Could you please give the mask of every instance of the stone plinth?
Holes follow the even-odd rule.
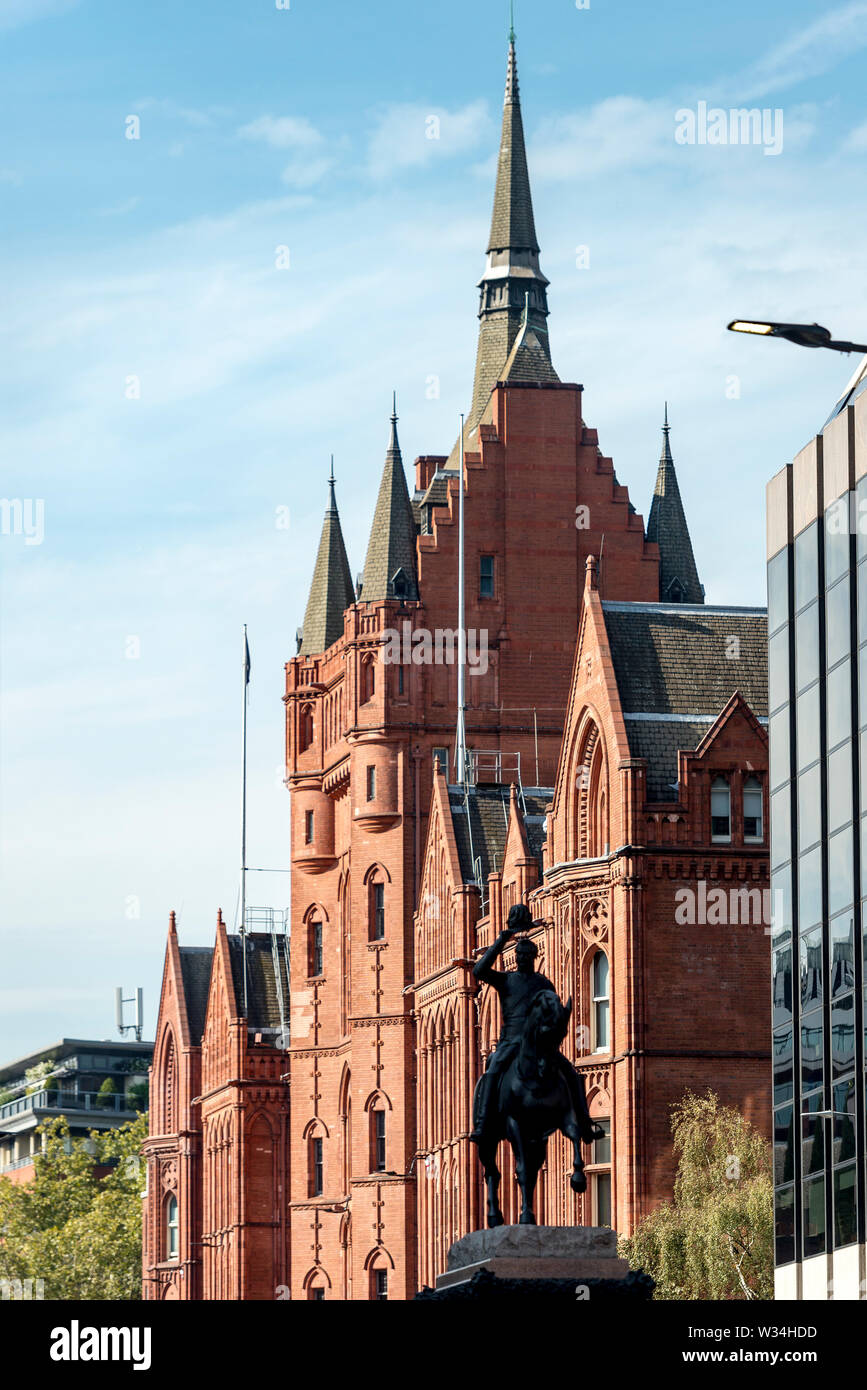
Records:
[[[510,1225],[470,1233],[453,1244],[448,1252],[447,1271],[437,1277],[436,1288],[440,1290],[469,1282],[482,1269],[500,1279],[515,1280],[567,1279],[578,1281],[590,1279],[624,1280],[630,1272],[627,1262],[617,1257],[617,1233],[606,1227],[563,1227]]]

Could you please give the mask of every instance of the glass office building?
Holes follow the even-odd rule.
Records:
[[[772,930],[776,1249],[776,1297],[784,1299],[859,1299],[865,1291],[865,1100],[864,995],[867,942],[867,395],[852,389],[821,432],[768,486],[768,573]]]

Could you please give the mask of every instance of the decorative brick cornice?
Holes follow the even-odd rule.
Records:
[[[362,1027],[413,1025],[415,1018],[413,1011],[405,1014],[395,1015],[379,1015],[356,1017],[350,1019],[351,1028]]]
[[[326,771],[323,777],[323,791],[331,795],[349,786],[350,780],[350,759],[348,755],[337,764]]]
[[[308,1048],[295,1050],[291,1048],[289,1055],[293,1059],[307,1059],[317,1057],[336,1058],[344,1055],[350,1051],[351,1042],[348,1038],[345,1042],[335,1047]]]

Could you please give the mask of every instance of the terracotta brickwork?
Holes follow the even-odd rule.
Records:
[[[680,926],[673,919],[678,889],[767,883],[766,804],[759,836],[745,837],[747,800],[756,829],[755,779],[766,798],[767,741],[761,705],[760,617],[704,608],[669,450],[657,478],[656,545],[583,417],[583,387],[558,381],[547,341],[547,282],[539,269],[512,43],[492,231],[482,289],[477,391],[464,436],[466,626],[470,653],[465,713],[472,791],[455,786],[459,451],[416,459],[414,498],[407,491],[394,416],[382,480],[359,594],[354,593],[332,486],[298,653],[285,664],[285,776],[291,800],[291,945],[277,934],[228,935],[220,920],[214,948],[180,946],[171,924],[152,1073],[144,1268],[146,1298],[406,1299],[443,1269],[449,1243],[481,1223],[480,1172],[468,1139],[473,1086],[497,1036],[496,1001],[475,989],[472,958],[495,938],[515,901],[531,904],[545,972],[576,1007],[570,1054],[585,1076],[592,1114],[612,1130],[588,1157],[589,1196],[578,1200],[568,1188],[564,1141],[554,1139],[540,1184],[538,1219],[556,1223],[610,1221],[624,1231],[672,1190],[669,1109],[687,1087],[710,1086],[757,1118],[767,1103],[767,943],[763,927]],[[722,779],[731,803],[730,836],[711,835],[711,781]],[[659,602],[660,546],[666,547],[669,592],[696,601],[675,611]],[[511,1160],[505,1158],[503,1192],[507,1220],[515,1218]],[[491,355],[501,328],[506,358],[490,391]]]
[[[455,478],[428,534],[416,541],[420,601],[359,603],[346,612],[343,638],[321,657],[296,658],[287,665],[287,780],[292,796],[292,892],[291,1151],[292,1295],[302,1298],[313,1283],[337,1298],[370,1298],[373,1270],[386,1269],[388,1297],[410,1297],[418,1283],[416,1223],[421,1178],[417,1121],[419,1045],[412,985],[416,977],[413,921],[433,787],[434,749],[454,754],[455,665],[390,664],[381,660],[386,631],[454,629],[458,494]],[[495,394],[492,426],[483,427],[479,453],[466,459],[467,627],[488,633],[488,673],[468,677],[468,744],[513,766],[519,752],[526,775],[535,776],[536,757],[550,777],[558,756],[580,607],[583,564],[589,531],[576,528],[576,506],[586,498],[595,524],[622,553],[623,564],[611,567],[611,592],[622,597],[628,582],[645,597],[656,597],[657,555],[590,431],[580,421],[580,388],[540,390],[500,387]],[[312,1139],[322,1139],[324,1178],[321,1194],[311,1195]],[[480,555],[494,557],[494,597],[479,598]],[[465,1094],[448,1098],[454,1128],[468,1109]],[[376,1171],[375,1124],[385,1130],[384,1171]],[[463,1182],[455,1199],[470,1220],[469,1184]],[[426,486],[426,459],[418,463],[418,487]],[[468,1079],[473,1063],[468,1051],[459,1065]],[[314,936],[321,932],[322,960],[314,959]],[[552,589],[549,566],[564,578]],[[380,890],[383,921],[375,921]]]
[[[429,1283],[442,1271],[450,1242],[481,1223],[484,1209],[478,1160],[469,1139],[469,1096],[500,1027],[495,992],[477,988],[469,971],[473,955],[496,938],[513,903],[526,901],[537,924],[538,966],[574,1005],[574,1030],[563,1047],[584,1077],[592,1116],[610,1123],[610,1151],[584,1147],[590,1182],[587,1195],[578,1198],[568,1186],[572,1159],[562,1135],[552,1138],[538,1190],[537,1219],[548,1224],[594,1223],[606,1217],[624,1234],[659,1203],[671,1198],[674,1174],[669,1112],[687,1091],[711,1088],[768,1134],[770,1111],[770,1060],[766,1029],[770,987],[767,924],[767,730],[736,688],[745,675],[720,647],[715,661],[722,680],[731,679],[731,698],[706,723],[699,747],[679,756],[679,784],[668,802],[647,801],[647,761],[633,755],[593,560],[591,560],[559,769],[539,858],[530,851],[525,810],[512,788],[500,868],[488,877],[486,893],[469,884],[456,845],[459,801],[440,778],[435,788],[416,925],[419,1056],[419,1259],[421,1280]],[[729,841],[713,841],[710,817],[711,782],[722,775],[729,783],[732,811]],[[762,788],[762,835],[745,836],[743,786],[750,777]],[[608,964],[607,1031],[600,1037],[593,964],[602,953]],[[691,612],[695,625],[751,631],[753,615]],[[503,1208],[507,1221],[518,1218],[511,1155],[502,1147]],[[658,623],[686,621],[674,610],[658,604]]]
[[[220,917],[214,950],[179,948],[173,913],[168,942],[151,1083],[150,1133],[143,1150],[147,1168],[147,1194],[144,1206],[144,1298],[273,1300],[288,1280],[288,1142],[285,1038],[269,1023],[265,1032],[249,1025],[258,1008],[253,999],[245,1017],[238,996],[238,938],[230,939]],[[172,1253],[169,1203],[177,1201],[177,1250]],[[249,944],[257,954],[263,944],[254,938]]]

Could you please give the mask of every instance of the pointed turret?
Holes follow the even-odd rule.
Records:
[[[345,610],[355,602],[355,595],[337,508],[332,457],[332,469],[329,481],[329,503],[325,514],[317,557],[302,629],[298,655],[319,654],[327,650],[343,633]]]
[[[699,580],[670,446],[670,430],[666,401],[663,431],[663,441],[656,482],[647,527],[647,540],[657,544],[660,552],[660,570],[659,593],[661,602],[678,602],[692,604],[704,604],[704,590]]]
[[[370,535],[359,597],[364,602],[393,598],[413,600],[418,598],[416,570],[416,525],[409,497],[398,438],[396,401],[391,418],[391,433]]]
[[[547,329],[548,304],[546,291],[549,282],[541,272],[525,146],[517,71],[514,30],[510,34],[502,130],[494,201],[485,272],[480,283],[480,329],[472,404],[466,423],[467,443],[483,415],[496,381],[507,379],[556,383],[559,379],[551,363]],[[532,360],[524,353],[520,373],[510,358],[515,341],[522,329],[532,340]]]

